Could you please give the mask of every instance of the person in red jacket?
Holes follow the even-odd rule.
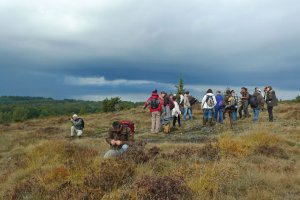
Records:
[[[144,105],[144,109],[149,106],[149,107],[151,114],[151,133],[159,133],[161,124],[161,114],[164,104],[164,102],[162,98],[158,96],[157,90],[153,90],[152,93],[151,97],[146,101]]]

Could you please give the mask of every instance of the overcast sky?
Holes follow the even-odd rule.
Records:
[[[186,88],[199,97],[209,88],[224,90],[227,86],[238,90],[242,85],[252,89],[256,86],[272,85],[276,90],[278,97],[284,99],[291,99],[300,94],[300,28],[299,24],[300,14],[300,0],[191,0],[187,1],[171,0],[82,0],[0,0],[0,95],[19,95],[52,97],[58,99],[68,98],[100,100],[106,97],[119,96],[124,100],[140,101],[146,99],[153,89],[172,91],[180,76],[184,78]]]

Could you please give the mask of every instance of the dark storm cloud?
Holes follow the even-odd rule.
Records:
[[[109,0],[84,2],[77,0],[70,1],[48,0],[29,0],[25,1],[5,0],[0,2],[0,24],[1,28],[0,37],[0,79],[6,83],[5,89],[2,85],[0,94],[25,94],[28,88],[33,88],[30,94],[63,97],[72,95],[97,94],[101,88],[102,93],[139,93],[144,90],[150,90],[152,86],[101,87],[94,85],[85,86],[65,85],[65,77],[104,77],[109,81],[124,79],[130,81],[140,80],[156,82],[172,85],[177,82],[179,75],[183,76],[188,84],[195,85],[210,85],[214,86],[229,85],[235,86],[246,85],[263,85],[270,84],[283,90],[299,92],[300,82],[297,76],[300,72],[300,27],[298,21],[300,14],[300,3],[295,0],[280,1],[276,0],[248,0],[242,1],[232,0],[198,1],[194,0],[186,2],[177,0],[155,1],[119,0],[113,1]],[[14,77],[18,77],[17,84],[13,81]]]

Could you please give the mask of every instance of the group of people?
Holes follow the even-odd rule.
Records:
[[[210,88],[204,96],[202,100],[201,106],[203,110],[203,126],[206,126],[208,122],[210,127],[214,125],[213,120],[217,123],[223,124],[223,121],[228,113],[231,128],[233,126],[233,122],[237,121],[239,114],[239,119],[245,118],[249,118],[250,116],[248,109],[249,105],[253,111],[253,121],[254,123],[258,122],[260,111],[264,109],[264,104],[266,104],[269,116],[269,121],[273,123],[273,107],[277,105],[278,101],[275,92],[271,86],[266,86],[264,89],[263,94],[260,88],[256,87],[253,94],[249,94],[247,87],[242,87],[240,92],[241,96],[240,97],[236,94],[234,90],[227,89],[223,95],[221,91],[217,91],[215,96]]]
[[[266,104],[269,116],[269,121],[273,122],[273,107],[277,105],[277,100],[275,92],[271,86],[266,86],[262,92],[260,88],[256,87],[253,94],[250,94],[246,87],[242,87],[240,91],[240,97],[236,94],[234,90],[227,89],[223,95],[221,91],[216,91],[216,94],[213,93],[212,89],[208,89],[201,102],[201,107],[203,111],[203,128],[212,127],[217,123],[223,124],[223,121],[227,115],[229,119],[231,128],[237,119],[250,118],[249,109],[249,105],[253,111],[253,121],[254,123],[258,122],[260,111],[264,109],[264,104]],[[158,133],[161,129],[165,130],[164,126],[170,125],[172,119],[174,128],[177,120],[179,127],[181,127],[180,117],[183,113],[183,118],[186,122],[188,114],[190,120],[193,120],[192,111],[192,106],[195,102],[188,91],[183,94],[172,94],[168,95],[164,90],[159,95],[155,89],[150,98],[144,103],[144,109],[148,106],[151,113],[151,133]]]
[[[239,115],[239,119],[251,117],[248,110],[249,104],[253,111],[253,122],[256,123],[259,118],[260,111],[264,109],[264,104],[266,104],[269,116],[269,121],[273,122],[273,107],[276,106],[278,101],[275,92],[271,86],[266,86],[262,92],[260,88],[256,87],[253,94],[249,94],[247,87],[242,87],[240,92],[241,96],[239,97],[234,90],[227,89],[223,95],[221,91],[216,91],[215,95],[211,89],[208,89],[201,102],[201,107],[203,111],[203,128],[212,128],[216,122],[222,124],[227,114],[230,122],[230,126],[233,127],[233,122],[237,121]],[[188,115],[190,120],[193,120],[192,109],[192,105],[196,103],[197,99],[191,96],[188,91],[183,94],[168,94],[163,91],[158,94],[157,90],[153,90],[151,97],[144,103],[144,109],[149,108],[151,115],[151,133],[156,134],[160,132],[163,126],[168,127],[172,123],[173,127],[175,127],[177,122],[179,127],[181,127],[181,114],[186,122]],[[119,156],[126,152],[133,141],[134,129],[134,123],[127,121],[114,121],[106,139],[107,143],[111,146],[111,149],[105,153],[104,158],[109,158]],[[75,114],[69,119],[72,123],[71,132],[71,138],[75,135],[82,137],[84,126],[84,120]]]
[[[151,133],[156,133],[156,134],[160,132],[162,126],[164,126],[164,132],[168,133],[170,130],[170,125],[172,121],[173,127],[175,127],[177,122],[179,127],[181,127],[181,117],[182,113],[184,121],[186,121],[188,116],[190,121],[193,119],[192,112],[192,106],[197,100],[190,95],[189,91],[187,91],[183,94],[168,94],[163,91],[159,94],[158,94],[157,90],[153,90],[150,98],[146,101],[144,105],[144,109],[149,108],[151,115]]]

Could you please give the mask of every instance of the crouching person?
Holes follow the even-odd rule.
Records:
[[[75,137],[73,136],[76,135],[79,137],[81,137],[83,133],[84,125],[84,121],[81,117],[80,119],[75,113],[70,120],[73,125],[71,128],[71,137]]]
[[[109,129],[108,137],[106,139],[107,143],[110,144],[111,149],[105,153],[104,158],[110,158],[120,156],[126,152],[128,150],[129,146],[133,141],[133,135],[132,131],[129,126],[124,126],[121,122],[117,121],[116,121],[112,123],[112,128]]]

